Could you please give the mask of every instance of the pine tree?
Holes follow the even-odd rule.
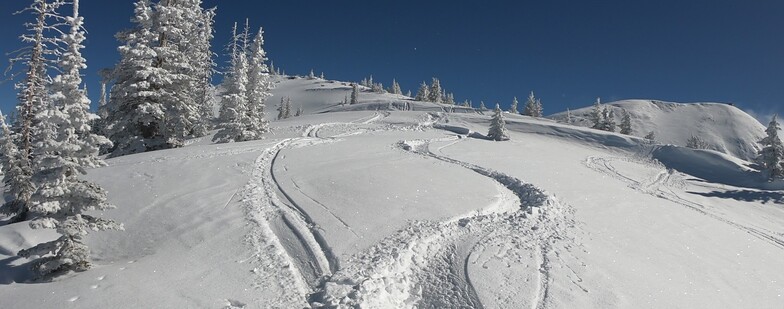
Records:
[[[441,86],[440,81],[439,79],[434,77],[433,79],[432,77],[432,83],[429,90],[429,95],[427,99],[427,101],[435,103],[443,103],[443,99],[442,96],[443,90]]]
[[[708,149],[710,146],[707,142],[700,137],[696,135],[693,135],[687,140],[686,147],[694,149]]]
[[[278,120],[286,119],[285,118],[285,103],[286,105],[285,97],[282,97],[280,103],[277,108],[278,114],[276,118]]]
[[[764,167],[767,170],[769,182],[777,179],[784,179],[784,145],[778,135],[778,132],[781,128],[777,120],[777,116],[774,115],[765,132],[768,135],[760,141],[763,147],[760,151],[760,158]]]
[[[413,97],[412,96],[412,94],[411,90],[408,90],[405,96],[409,98]]]
[[[243,123],[245,127],[243,131],[243,135],[241,139],[244,141],[261,139],[263,134],[269,132],[269,125],[265,117],[265,109],[266,99],[272,95],[269,91],[272,87],[272,83],[270,79],[266,62],[268,60],[264,48],[263,29],[260,28],[254,39],[250,49],[250,69],[247,88],[248,92],[248,100],[247,113]]]
[[[601,102],[600,98],[597,98],[596,102],[594,103],[593,108],[589,116],[590,121],[591,120],[592,124],[592,128],[597,129],[602,129],[603,125],[603,121],[602,112]]]
[[[394,78],[392,84],[392,85],[389,91],[390,93],[398,95],[402,95],[402,91],[399,84],[398,83]]]
[[[455,103],[454,94],[450,93],[449,93],[445,95],[445,98],[444,103],[447,104],[451,105],[455,105]]]
[[[21,40],[27,46],[13,53],[10,61],[12,70],[14,65],[19,64],[24,67],[24,79],[15,86],[19,90],[13,131],[8,135],[7,140],[16,143],[17,155],[8,157],[10,166],[3,166],[11,171],[11,176],[6,175],[5,183],[11,199],[0,207],[0,212],[13,216],[11,222],[17,222],[27,220],[30,203],[30,198],[35,188],[31,181],[35,156],[34,151],[34,145],[39,142],[35,129],[40,126],[40,120],[37,116],[51,104],[51,99],[48,94],[47,87],[50,80],[49,72],[54,62],[52,58],[62,53],[60,46],[64,41],[58,37],[47,37],[46,33],[62,33],[58,27],[67,20],[55,11],[66,3],[62,0],[33,0],[32,4],[16,14],[29,12],[35,18],[34,22],[25,23],[28,32],[21,36]]]
[[[62,36],[67,49],[61,56],[59,63],[61,74],[54,78],[52,85],[53,105],[38,115],[40,123],[35,133],[43,137],[35,146],[35,173],[32,181],[38,186],[31,199],[30,211],[37,215],[30,225],[34,229],[44,228],[56,230],[61,236],[56,240],[39,244],[31,248],[19,251],[18,255],[26,258],[40,256],[33,265],[33,270],[43,277],[68,271],[81,271],[89,268],[89,249],[84,243],[84,238],[90,231],[117,230],[122,229],[122,225],[110,220],[100,218],[86,212],[114,208],[107,202],[106,193],[99,185],[78,178],[87,173],[85,169],[106,165],[98,156],[100,146],[111,143],[104,137],[93,133],[90,124],[97,116],[89,112],[90,102],[81,86],[81,70],[86,67],[80,51],[84,40],[83,20],[79,15],[79,0],[73,0],[73,16],[67,20],[72,30]]]
[[[569,108],[567,108],[566,121],[567,124],[572,124],[573,122],[573,118],[571,112]]]
[[[505,122],[502,111],[499,105],[500,104],[496,104],[489,131],[488,136],[491,140],[500,141],[509,140],[509,136],[507,131],[505,127]]]
[[[247,30],[239,35],[236,22],[232,31],[232,42],[229,49],[230,53],[230,67],[224,80],[224,88],[227,90],[223,96],[218,128],[222,129],[213,137],[213,141],[219,143],[236,142],[243,141],[247,114],[248,114],[248,90],[247,92],[249,66],[247,56],[247,40],[248,34]]]
[[[190,46],[192,51],[190,59],[192,59],[194,70],[196,89],[194,96],[194,103],[198,116],[193,126],[191,134],[195,137],[199,137],[207,135],[209,131],[214,128],[214,107],[216,104],[213,94],[216,90],[212,84],[212,77],[215,72],[216,64],[214,60],[214,54],[211,49],[212,40],[214,39],[214,21],[216,14],[215,8],[206,10],[198,15],[199,20],[196,24],[196,31],[194,35],[193,42]]]
[[[358,104],[359,94],[359,86],[356,84],[352,84],[352,90],[351,94],[350,103],[351,105]]]
[[[430,95],[430,91],[428,85],[424,82],[422,82],[415,98],[416,101],[425,101],[429,100]]]
[[[313,80],[317,78],[316,77],[313,69],[311,69],[307,77],[309,80]]]
[[[485,105],[484,101],[480,101],[480,105],[479,109],[482,111],[486,111],[487,109],[486,105]]]
[[[516,97],[514,97],[511,105],[508,113],[517,114],[519,113],[518,108],[518,101]]]
[[[7,215],[12,216],[11,222],[18,222],[26,220],[28,212],[28,204],[31,196],[36,188],[32,185],[31,177],[32,173],[28,156],[22,151],[17,146],[14,139],[14,134],[6,124],[4,115],[0,114],[0,128],[2,132],[0,139],[0,162],[4,175],[5,190],[4,195],[6,201],[0,208],[0,213]]]
[[[292,115],[292,109],[291,98],[289,97],[287,97],[285,103],[283,111],[283,118],[286,119],[291,117]]]
[[[543,107],[540,99],[537,98],[534,107],[534,117],[540,118],[538,117],[543,117]]]
[[[529,95],[524,108],[523,114],[527,116],[536,117],[536,99],[534,95],[534,94],[533,90]]]
[[[614,111],[612,108],[605,107],[602,114],[603,116],[603,121],[602,130],[603,130],[611,132],[615,132],[616,128],[615,116]]]
[[[622,113],[622,120],[620,126],[620,132],[621,134],[630,135],[632,132],[631,118],[629,113],[625,110],[623,110]]]
[[[649,144],[652,144],[656,142],[655,132],[653,131],[652,131],[648,133],[644,138]]]

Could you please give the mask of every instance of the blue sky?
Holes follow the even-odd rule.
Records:
[[[547,114],[590,105],[597,96],[606,101],[635,98],[685,102],[727,102],[763,117],[784,110],[784,1],[764,0],[753,1],[705,0],[677,1],[564,1],[355,1],[343,0],[231,1],[205,0],[205,6],[218,6],[216,52],[226,43],[232,22],[250,18],[253,29],[263,25],[269,57],[288,73],[305,74],[312,68],[332,79],[356,81],[372,74],[375,80],[389,84],[394,77],[407,89],[415,91],[417,84],[434,76],[461,101],[467,99],[509,105],[513,96],[524,98],[531,89],[541,98]],[[115,64],[117,57],[114,33],[128,27],[133,0],[82,0],[81,7],[89,32],[85,54],[89,67],[85,72],[91,96],[95,102],[99,86],[96,71]],[[0,2],[1,49],[5,54],[19,47],[17,36],[23,32],[22,22],[30,16],[10,16],[29,1],[14,0]],[[0,84],[0,108],[7,110],[16,103],[12,83]]]

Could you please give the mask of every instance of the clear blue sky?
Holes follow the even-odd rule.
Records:
[[[637,98],[685,102],[727,102],[762,115],[784,112],[784,1],[772,0],[743,1],[739,0],[641,1],[628,0],[588,1],[357,1],[341,0],[231,1],[205,0],[205,6],[218,6],[216,52],[226,43],[232,22],[250,18],[252,27],[264,26],[269,57],[288,73],[305,74],[312,68],[332,79],[356,81],[370,75],[387,85],[396,77],[406,89],[416,90],[417,84],[434,76],[461,101],[465,99],[508,105],[514,95],[522,99],[532,90],[541,98],[547,114],[590,105],[597,96],[606,101]],[[112,34],[129,26],[133,0],[81,0],[82,11],[89,32],[85,54],[89,67],[85,72],[92,99],[97,102],[98,85],[97,70],[111,65],[117,61],[116,43]],[[10,16],[30,1],[15,0],[0,2],[0,49],[8,53],[19,45],[17,37],[23,31],[22,22],[30,16]],[[6,110],[15,104],[15,94],[11,83],[0,84],[0,107]]]

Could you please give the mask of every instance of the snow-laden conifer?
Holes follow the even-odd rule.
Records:
[[[760,141],[763,147],[760,151],[760,159],[768,174],[768,179],[772,181],[776,179],[784,179],[784,145],[778,135],[778,132],[781,128],[777,120],[777,116],[774,115],[765,132],[768,135]]]
[[[488,135],[489,138],[496,141],[500,141],[509,140],[509,136],[507,131],[505,127],[505,122],[502,111],[499,104],[496,104],[493,117],[492,118]]]
[[[488,110],[484,102],[485,101],[480,101],[480,105],[479,108],[481,111],[485,111]]]
[[[84,39],[83,20],[79,13],[79,0],[73,0],[73,16],[67,18],[71,28],[69,33],[63,35],[63,40],[67,48],[59,62],[61,74],[54,78],[52,85],[53,104],[37,116],[41,122],[35,133],[43,137],[34,146],[34,170],[33,181],[36,185],[36,190],[31,199],[30,211],[37,216],[30,224],[33,229],[41,228],[54,229],[61,236],[53,241],[42,243],[18,253],[22,257],[38,257],[32,268],[42,277],[67,271],[82,271],[90,267],[88,247],[84,244],[84,237],[91,231],[116,230],[123,226],[111,220],[100,218],[88,212],[113,208],[107,201],[106,192],[100,186],[78,177],[87,173],[85,169],[106,165],[98,156],[99,147],[111,143],[104,137],[93,133],[90,124],[97,116],[89,111],[90,102],[81,86],[81,70],[87,66],[80,52]]]
[[[0,208],[0,213],[12,217],[11,222],[18,222],[26,220],[28,212],[28,203],[35,189],[31,181],[32,172],[29,159],[27,155],[17,147],[14,138],[19,136],[13,133],[8,126],[5,120],[5,116],[0,113],[0,128],[2,131],[2,136],[0,136],[0,165],[4,174],[3,176],[5,187],[4,195],[5,201]]]
[[[603,125],[603,121],[602,112],[601,102],[600,98],[597,98],[589,115],[589,118],[592,124],[592,128],[597,129],[601,129]]]
[[[620,133],[623,134],[628,135],[632,134],[632,130],[631,117],[629,113],[625,110],[623,110],[622,113],[622,118],[620,126]]]
[[[247,114],[244,120],[245,126],[243,140],[254,140],[262,138],[263,134],[269,131],[269,126],[268,122],[265,118],[265,113],[266,99],[273,95],[269,92],[272,87],[272,84],[266,63],[267,59],[264,47],[263,29],[260,28],[250,47],[250,72],[248,78],[248,101]]]
[[[513,97],[513,100],[509,110],[509,113],[515,114],[519,114],[518,105],[518,101],[516,97]]]
[[[430,96],[430,90],[428,86],[425,82],[422,82],[419,88],[415,98],[416,101],[428,101]]]
[[[193,95],[193,104],[197,114],[197,118],[193,126],[191,134],[195,137],[205,136],[208,132],[214,128],[214,107],[216,103],[214,95],[216,89],[212,84],[212,79],[216,66],[214,54],[211,49],[214,36],[214,19],[216,15],[216,10],[214,9],[203,10],[200,14],[196,15],[198,20],[195,24],[195,30],[192,36],[192,43],[187,46],[191,51],[189,54],[193,69],[195,88]]]
[[[535,96],[533,90],[529,95],[525,105],[523,114],[528,116],[535,117],[542,117],[542,108],[541,103]]]
[[[213,141],[218,143],[237,142],[244,140],[245,123],[248,112],[248,69],[249,67],[247,55],[247,30],[243,33],[238,33],[238,27],[236,22],[232,31],[231,43],[229,48],[230,54],[230,66],[223,84],[226,92],[223,94],[218,127],[221,130],[213,137]]]
[[[359,86],[356,84],[352,84],[352,90],[350,99],[350,103],[351,105],[358,104],[359,96]]]
[[[402,95],[402,91],[400,86],[396,80],[397,79],[393,79],[392,86],[391,86],[389,91],[390,93],[398,95]]]
[[[432,83],[429,90],[428,94],[427,101],[437,103],[442,103],[444,102],[443,97],[443,90],[439,79],[434,77],[433,79],[432,77]]]

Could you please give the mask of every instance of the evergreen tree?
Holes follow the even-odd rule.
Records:
[[[53,104],[37,116],[41,121],[35,133],[43,138],[34,146],[35,157],[33,182],[38,186],[31,199],[30,211],[37,215],[30,225],[34,229],[42,228],[55,229],[61,236],[56,240],[39,244],[31,248],[19,251],[18,255],[27,258],[39,256],[32,268],[42,277],[69,271],[82,271],[90,267],[88,247],[84,243],[84,238],[90,231],[115,230],[122,229],[122,225],[110,220],[100,218],[86,212],[114,208],[107,202],[106,193],[99,185],[78,178],[87,173],[85,169],[106,165],[98,156],[100,146],[110,144],[109,140],[93,133],[90,124],[97,116],[89,112],[90,102],[81,86],[81,70],[86,67],[80,51],[84,40],[83,20],[79,15],[79,0],[73,0],[73,16],[67,20],[72,30],[62,36],[66,49],[59,62],[61,74],[54,78],[52,85]]]
[[[40,120],[37,116],[51,104],[51,99],[48,94],[47,87],[50,81],[49,70],[54,62],[53,58],[63,53],[60,47],[63,43],[63,39],[59,37],[47,37],[46,33],[62,33],[58,27],[66,22],[65,18],[57,14],[57,10],[66,3],[62,0],[33,0],[32,4],[16,14],[29,13],[35,18],[34,22],[24,23],[27,31],[21,37],[22,42],[27,46],[12,54],[10,61],[12,70],[14,65],[19,64],[24,67],[24,79],[15,86],[19,90],[13,129],[7,136],[7,141],[14,142],[17,151],[16,155],[9,156],[9,166],[3,166],[12,174],[5,177],[5,183],[11,199],[0,207],[0,212],[13,216],[11,222],[17,222],[27,220],[30,203],[30,198],[35,188],[31,181],[35,156],[34,151],[34,145],[40,141],[35,131],[40,125]]]
[[[409,98],[413,97],[412,96],[412,94],[411,90],[408,90],[405,96]]]
[[[232,32],[232,42],[230,46],[230,67],[224,80],[224,88],[227,90],[223,96],[218,128],[222,129],[213,137],[213,142],[222,143],[244,141],[244,135],[247,113],[248,115],[248,90],[247,92],[249,66],[247,56],[247,42],[248,34],[247,30],[242,34],[238,34],[237,24],[235,23]]]
[[[525,105],[523,114],[527,116],[535,117],[539,117],[540,116],[537,112],[537,104],[535,96],[533,90],[529,95]]]
[[[392,84],[392,85],[389,91],[390,93],[398,95],[402,95],[402,91],[399,84],[398,83],[394,78]]]
[[[708,149],[710,146],[707,142],[700,137],[696,135],[692,135],[687,141],[686,147],[694,149]]]
[[[430,95],[430,91],[428,85],[424,82],[422,82],[415,98],[416,101],[425,101],[429,100]]]
[[[519,113],[518,108],[518,101],[516,97],[514,97],[511,105],[508,113],[517,114]]]
[[[774,115],[766,130],[767,136],[759,142],[764,146],[760,151],[760,158],[762,163],[768,174],[768,178],[771,182],[776,179],[784,179],[784,145],[778,135],[778,132],[781,128],[777,120],[777,116]]]
[[[352,84],[352,90],[351,94],[350,103],[351,105],[358,104],[359,94],[359,86],[356,84]]]
[[[261,139],[263,134],[269,132],[269,125],[265,117],[265,109],[266,99],[272,95],[269,91],[272,87],[272,83],[270,79],[266,62],[268,60],[264,48],[263,29],[260,28],[254,39],[250,49],[250,71],[248,79],[248,102],[247,113],[244,119],[244,127],[242,140],[247,141]]]
[[[602,129],[603,125],[603,121],[602,112],[601,102],[600,98],[597,98],[596,102],[594,103],[593,108],[589,116],[590,121],[591,120],[592,124],[592,128],[597,129]]]
[[[603,110],[602,114],[603,120],[602,119],[603,124],[601,129],[607,131],[611,132],[615,132],[616,128],[615,116],[614,111],[612,108],[605,107]]]
[[[622,113],[622,120],[620,126],[620,132],[621,134],[630,135],[632,132],[631,118],[629,113],[625,110],[623,110]]]
[[[0,138],[0,162],[4,175],[5,190],[4,195],[6,202],[0,206],[0,213],[10,216],[12,216],[11,222],[18,222],[26,220],[29,200],[35,189],[32,183],[31,178],[32,172],[29,163],[29,159],[27,155],[17,147],[14,138],[15,136],[5,122],[5,117],[0,112],[0,128],[3,134]]]
[[[285,119],[290,118],[292,114],[292,110],[291,99],[290,97],[287,97],[285,103],[283,111],[283,118]]]
[[[534,117],[540,118],[538,117],[543,117],[543,107],[540,99],[537,98],[536,101],[534,108]]]
[[[445,104],[454,105],[455,103],[454,95],[451,93],[449,93],[445,95],[445,99],[444,102]]]
[[[282,97],[280,103],[277,108],[278,114],[276,118],[278,120],[286,119],[285,118],[285,106],[286,104],[285,97]]]
[[[432,83],[429,90],[429,95],[427,99],[427,101],[437,103],[443,103],[443,98],[442,96],[443,90],[441,87],[440,80],[437,78],[432,78]]]
[[[500,141],[509,140],[509,136],[507,131],[505,127],[505,122],[502,111],[499,105],[500,104],[496,104],[489,131],[488,136],[491,140]]]
[[[486,111],[487,109],[486,105],[485,105],[484,101],[480,101],[480,105],[479,109],[482,111]]]
[[[648,133],[644,138],[648,143],[652,144],[656,142],[655,132],[653,131],[652,131]]]
[[[216,64],[214,60],[214,54],[211,49],[212,41],[214,38],[214,19],[216,15],[216,10],[214,9],[205,10],[198,16],[199,20],[196,24],[196,32],[194,33],[193,44],[189,45],[192,50],[189,59],[192,59],[194,70],[196,89],[194,96],[194,104],[198,115],[197,119],[193,125],[191,135],[198,137],[207,135],[209,131],[214,128],[214,107],[216,104],[213,94],[216,90],[212,84],[212,77],[215,72]]]
[[[567,108],[566,121],[567,124],[572,124],[573,122],[573,118],[571,112],[569,108]]]

